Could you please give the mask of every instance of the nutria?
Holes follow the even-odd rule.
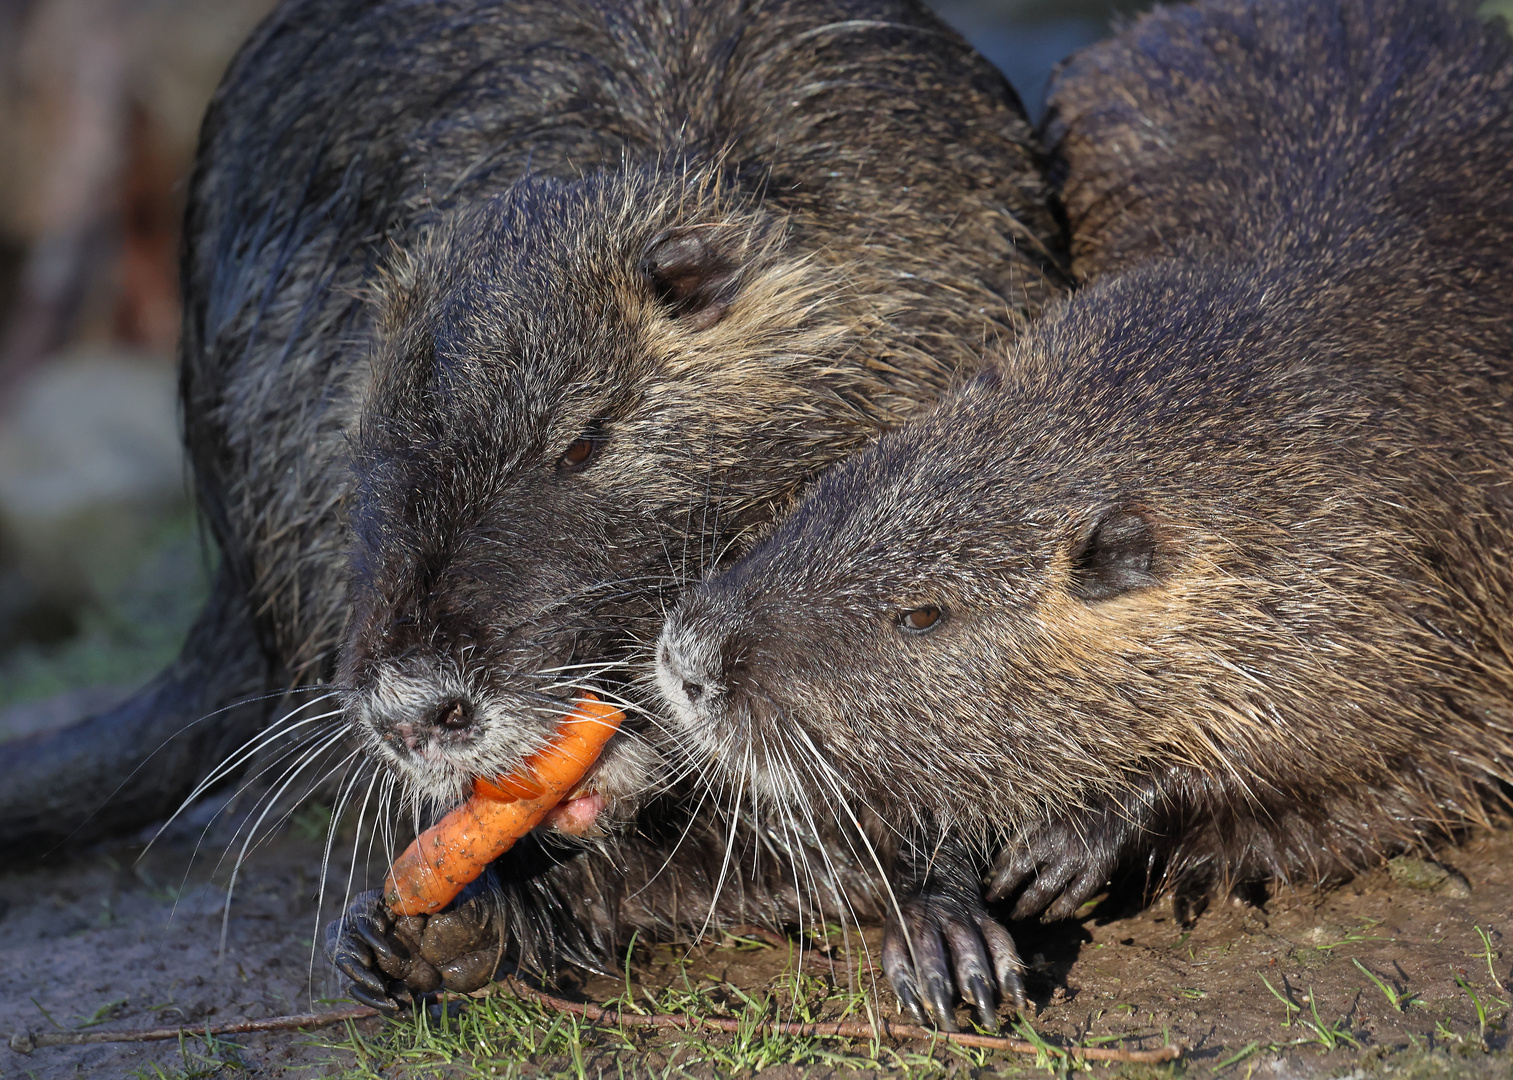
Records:
[[[146,728],[137,702],[116,717],[116,770],[125,774],[167,733],[232,696],[336,677],[346,713],[379,762],[418,800],[445,806],[477,776],[510,771],[587,687],[635,706],[648,643],[679,584],[741,547],[821,467],[932,399],[1061,290],[1062,232],[1033,132],[1004,78],[913,0],[591,0],[406,4],[289,0],[273,13],[235,60],[206,118],[186,223],[183,403],[198,495],[223,558],[214,603],[185,653],[206,685],[165,701]],[[499,877],[514,949],[546,963],[559,954],[604,964],[629,928],[702,923],[710,844],[723,853],[729,826],[690,818],[632,714],[575,811],[575,826],[605,833],[641,814],[635,826],[579,855],[523,843]],[[123,828],[169,810],[213,760],[128,786],[134,803],[99,827]],[[15,823],[24,794],[58,777],[26,778],[13,758],[3,779],[13,847],[66,833],[79,815]],[[792,919],[766,862],[731,918]],[[355,930],[336,945],[354,979],[376,979]],[[673,860],[651,892],[641,876]],[[390,1004],[381,979],[364,999]],[[225,735],[213,718],[193,730]]]
[[[978,888],[996,850],[986,900],[1013,900],[1012,915],[1068,917],[1126,868],[1187,896],[1263,883],[1318,884],[1494,816],[1513,790],[1513,373],[1513,50],[1501,25],[1481,25],[1469,4],[1412,0],[1216,0],[1152,13],[1069,63],[1052,91],[1073,222],[1093,223],[1079,248],[1090,283],[960,392],[824,475],[792,514],[737,564],[685,592],[660,636],[658,670],[672,738],[698,768],[762,794],[779,822],[816,817],[813,795],[888,822],[922,854],[905,864],[913,958],[895,921],[884,961],[905,1003],[948,1024],[956,986],[982,1010],[998,965],[1015,961]]]

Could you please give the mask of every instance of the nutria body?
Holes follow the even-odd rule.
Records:
[[[700,766],[766,794],[780,820],[813,813],[811,790],[889,822],[925,856],[906,921],[915,936],[912,960],[895,928],[889,970],[904,997],[948,1016],[952,982],[980,1004],[993,962],[1010,958],[971,891],[997,851],[987,898],[1014,901],[1014,914],[1067,917],[1126,868],[1180,890],[1334,880],[1393,851],[1436,840],[1506,804],[1513,770],[1513,318],[1513,52],[1501,25],[1482,26],[1468,5],[1381,0],[1214,2],[1149,14],[1068,65],[1052,95],[1088,286],[1014,345],[996,369],[821,478],[796,511],[740,563],[684,594],[660,638],[659,677],[677,740]]]
[[[198,493],[223,557],[217,602],[235,614],[236,693],[337,677],[345,711],[375,757],[422,804],[454,802],[476,776],[506,773],[541,742],[585,688],[635,704],[637,666],[678,586],[741,545],[820,468],[939,394],[1057,291],[1060,231],[1032,132],[1004,79],[913,0],[485,2],[387,3],[292,0],[277,8],[239,55],[207,116],[186,224],[183,401]],[[522,844],[502,878],[513,949],[604,961],[623,931],[705,920],[729,825],[689,825],[669,783],[633,714],[574,811],[577,826],[637,820],[636,829],[578,856]],[[732,918],[783,922],[795,910],[765,878],[750,875]],[[288,728],[312,752],[337,736],[299,714]],[[186,787],[157,777],[156,803],[136,817],[170,809]],[[652,891],[641,881],[677,848],[678,859]],[[200,666],[210,673],[233,649],[219,643]],[[372,956],[342,952],[358,979]],[[185,723],[216,705],[200,692]],[[198,656],[214,638],[202,628],[188,650]]]

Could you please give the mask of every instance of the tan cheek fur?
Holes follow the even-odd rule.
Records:
[[[1225,568],[1237,562],[1218,540],[1195,527],[1163,521],[1158,532],[1158,574],[1162,582],[1104,601],[1086,602],[1068,593],[1071,559],[1061,554],[1048,566],[1049,589],[1033,621],[1041,641],[1032,663],[1063,685],[1085,685],[1105,709],[1111,701],[1104,687],[1123,684],[1133,688],[1114,713],[1122,761],[1108,757],[1106,744],[1098,746],[1098,757],[1112,769],[1152,756],[1190,766],[1206,774],[1231,777],[1245,787],[1268,782],[1269,776],[1249,770],[1237,772],[1237,761],[1259,762],[1289,738],[1262,706],[1286,688],[1272,685],[1241,661],[1267,649],[1285,653],[1291,666],[1306,671],[1313,666],[1320,681],[1337,684],[1350,677],[1313,658],[1308,643],[1294,639],[1253,601],[1276,585],[1267,579],[1243,580]],[[1338,770],[1343,779],[1356,774],[1343,759]],[[1191,703],[1184,709],[1171,708],[1174,700]],[[1310,743],[1297,749],[1308,752],[1318,749]]]

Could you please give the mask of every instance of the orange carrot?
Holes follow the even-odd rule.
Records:
[[[420,835],[396,860],[386,880],[384,893],[387,906],[397,915],[431,914],[443,908],[496,859],[539,823],[571,791],[598,758],[604,746],[624,718],[620,709],[586,693],[562,722],[552,743],[526,760],[518,771],[496,780],[475,779],[473,796]]]

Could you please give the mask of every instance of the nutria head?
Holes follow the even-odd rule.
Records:
[[[352,613],[340,663],[348,710],[371,745],[424,796],[450,801],[476,777],[506,774],[543,743],[578,693],[624,696],[627,660],[652,636],[679,583],[710,565],[805,480],[813,446],[840,453],[863,437],[844,379],[821,361],[847,331],[834,300],[841,292],[812,262],[785,252],[783,222],[726,192],[718,172],[689,169],[594,174],[573,182],[537,178],[437,225],[418,255],[400,258],[381,293],[380,347],[354,450],[358,479],[353,508]],[[653,758],[631,723],[605,755],[596,782],[610,800],[649,790]]]
[[[1513,527],[1507,504],[1488,499],[1507,472],[1513,414],[1473,362],[1460,372],[1433,358],[1446,340],[1373,317],[1354,282],[1338,283],[1217,263],[1161,265],[1088,289],[1025,336],[1005,364],[820,478],[794,513],[736,564],[685,592],[658,641],[657,682],[670,711],[671,741],[702,766],[789,809],[815,799],[850,802],[904,827],[914,814],[979,835],[1012,832],[1126,789],[1141,777],[1179,766],[1231,803],[1262,806],[1345,790],[1430,789],[1435,772],[1458,792],[1474,758],[1490,771],[1509,767],[1513,676],[1479,592],[1513,583],[1486,540]],[[1374,303],[1406,307],[1414,278],[1373,280]],[[1472,425],[1498,429],[1474,445],[1446,434]]]

